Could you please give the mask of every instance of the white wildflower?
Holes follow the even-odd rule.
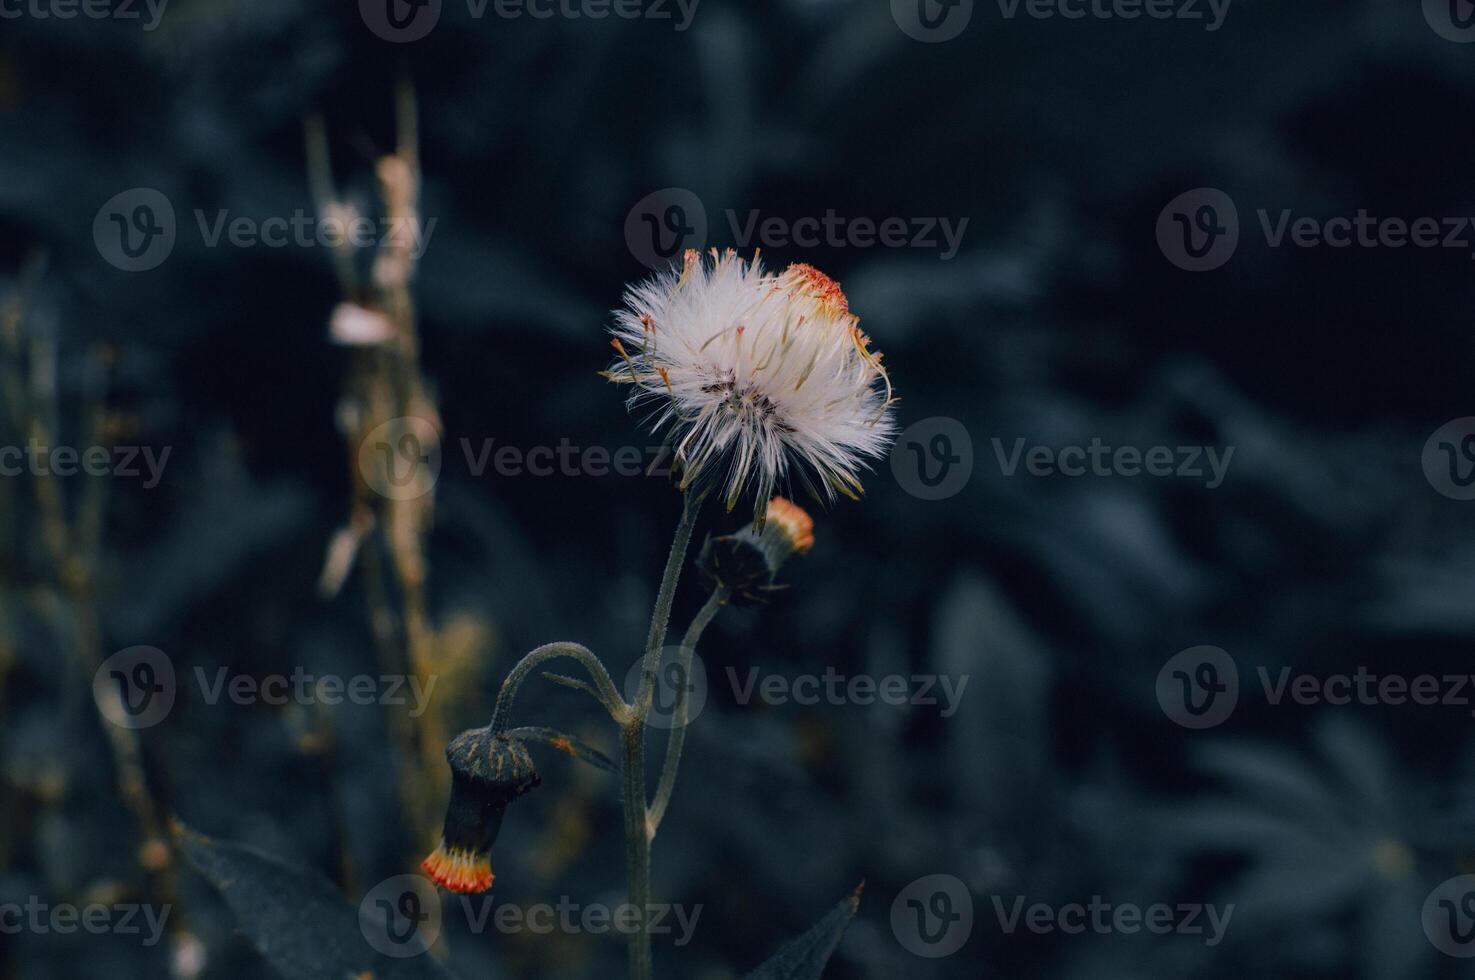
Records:
[[[759,520],[776,484],[796,474],[814,492],[817,483],[828,496],[836,490],[854,498],[861,492],[860,475],[868,459],[882,458],[893,437],[891,383],[837,283],[811,266],[795,264],[778,275],[763,272],[756,256],[750,264],[730,250],[720,255],[714,249],[708,259],[688,250],[682,267],[630,288],[611,328],[618,357],[606,374],[613,381],[632,385],[631,407],[654,402],[653,427],[668,434],[681,475],[681,488],[721,486],[729,511],[746,491],[755,497],[755,520]]]

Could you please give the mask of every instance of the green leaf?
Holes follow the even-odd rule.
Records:
[[[839,903],[822,919],[802,935],[783,946],[768,960],[747,976],[744,980],[818,980],[858,908],[864,886],[863,882],[853,894]]]
[[[576,737],[556,729],[545,727],[530,726],[513,729],[506,733],[507,737],[546,744],[561,751],[575,759],[608,772],[619,774],[620,769],[609,757]]]
[[[218,890],[236,917],[240,929],[271,965],[287,980],[349,980],[370,975],[376,980],[455,980],[428,952],[409,958],[388,957],[371,946],[361,929],[359,911],[346,902],[339,890],[323,875],[291,866],[276,858],[242,845],[217,841],[176,824],[176,845],[190,864]]]

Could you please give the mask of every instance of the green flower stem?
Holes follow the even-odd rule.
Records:
[[[659,665],[675,595],[694,527],[697,513],[705,496],[703,493],[684,495],[682,515],[676,530],[653,611],[643,660],[640,690],[635,702],[638,718],[643,724],[649,713],[653,702],[656,671]]]
[[[650,830],[648,825],[645,774],[645,738],[647,718],[653,702],[655,680],[676,591],[704,493],[684,495],[682,515],[676,529],[654,608],[642,664],[642,677],[633,715],[623,728],[623,805],[625,822],[628,902],[637,910],[639,928],[631,932],[629,944],[630,980],[652,980],[652,959],[647,917],[650,898]]]
[[[683,749],[688,719],[688,685],[683,683],[677,689],[671,729],[668,739],[665,759],[656,794],[648,816],[648,830],[650,838],[654,837],[662,821],[672,796]],[[725,589],[717,588],[693,619],[682,641],[679,656],[679,677],[689,679],[695,648],[704,630],[721,609],[727,604],[729,596]]]
[[[627,890],[629,903],[637,910],[639,929],[631,932],[629,942],[629,966],[630,980],[652,980],[652,959],[650,938],[646,921],[650,897],[650,838],[647,832],[643,755],[645,721],[633,717],[623,728],[623,806],[626,837]]]
[[[533,670],[546,661],[562,657],[576,660],[587,670],[593,683],[596,695],[618,724],[626,725],[632,710],[622,699],[602,662],[587,647],[571,642],[552,642],[536,648],[524,656],[514,667],[504,681],[495,704],[490,725],[494,734],[504,734],[508,728],[511,706],[522,683]]]

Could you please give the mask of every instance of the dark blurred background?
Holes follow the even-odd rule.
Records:
[[[656,940],[660,975],[705,980],[740,977],[865,880],[861,906],[827,978],[1458,977],[1475,948],[1468,889],[1440,884],[1472,871],[1471,705],[1445,676],[1470,672],[1475,600],[1468,474],[1472,408],[1475,58],[1465,0],[1250,0],[1158,6],[1185,17],[1128,19],[1103,2],[1077,20],[995,0],[946,7],[871,0],[645,2],[641,17],[515,16],[455,0],[397,9],[414,23],[397,34],[374,3],[216,0],[94,5],[66,19],[66,0],[0,0],[0,344],[7,369],[0,444],[169,448],[161,474],[0,477],[0,903],[172,903],[170,939],[23,929],[0,942],[0,977],[272,976],[217,892],[141,826],[181,822],[328,876],[352,905],[431,846],[404,811],[395,707],[207,703],[195,675],[378,675],[407,627],[391,544],[373,530],[332,597],[320,587],[326,555],[356,514],[379,514],[351,446],[375,352],[332,340],[327,323],[345,297],[330,247],[209,242],[215,221],[317,215],[305,131],[328,150],[333,196],[366,216],[383,212],[375,161],[395,150],[406,91],[418,106],[419,212],[434,229],[412,277],[423,415],[438,419],[441,463],[423,536],[425,636],[446,731],[484,724],[501,678],[522,652],[553,638],[587,642],[621,680],[638,652],[680,499],[666,477],[479,473],[466,448],[655,445],[606,381],[608,313],[665,249],[762,245],[767,265],[809,261],[838,279],[892,373],[903,437],[859,501],[814,508],[817,544],[766,608],[723,613],[702,643],[708,688],[653,863],[657,897],[703,911],[687,945]],[[498,903],[621,902],[624,884],[617,779],[535,748],[544,787],[513,806],[493,855]],[[474,932],[448,911],[438,954],[462,977],[623,977],[624,948],[614,935]],[[968,677],[958,706],[742,703],[727,674]],[[1007,465],[1018,439],[1029,447],[1186,447],[1232,454],[1221,478],[1111,471],[1074,477]],[[101,717],[92,677],[105,657],[141,645],[164,651],[178,676],[178,699],[157,725],[125,730]],[[1005,928],[1017,898],[1027,905],[1234,906],[1224,932]],[[1436,677],[1443,704],[1276,699],[1260,678],[1355,674]],[[1200,729],[1174,702],[1172,657],[1205,646],[1224,650],[1240,681],[1233,712]],[[519,723],[557,725],[614,754],[617,740],[588,698],[534,680],[519,699]],[[1323,223],[1362,209],[1385,236],[1340,247],[1271,241],[1284,212]],[[161,215],[159,195],[173,208],[173,245],[132,272],[108,229]],[[834,212],[847,232],[810,245],[741,235],[753,213],[784,228]],[[1237,229],[1204,263],[1173,242],[1179,227]],[[1390,244],[1387,219],[1436,219],[1439,244]],[[914,472],[934,446],[955,457],[952,485],[933,493]],[[906,244],[869,243],[854,219],[906,221]],[[955,251],[911,238],[934,218],[964,230]],[[371,249],[358,257],[358,306],[375,307]],[[680,627],[702,599],[692,576],[676,603]],[[709,507],[698,537],[742,522]]]

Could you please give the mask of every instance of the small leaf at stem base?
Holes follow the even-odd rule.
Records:
[[[853,894],[840,902],[825,916],[805,933],[783,946],[768,960],[747,976],[743,980],[818,980],[857,910],[864,885],[863,881]]]

